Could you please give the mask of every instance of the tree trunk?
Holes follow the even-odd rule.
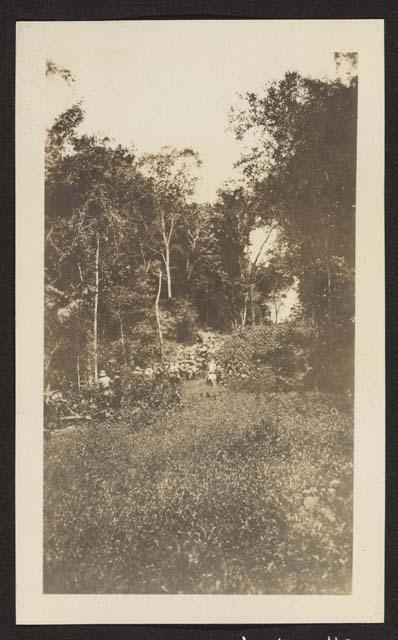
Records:
[[[77,262],[78,266],[79,274],[80,278],[80,282],[82,283],[84,282],[83,275],[81,267],[80,261]]]
[[[160,319],[159,302],[161,292],[162,280],[162,271],[163,270],[159,269],[159,277],[158,290],[155,303],[155,312],[158,330],[159,340],[161,355],[161,360],[163,363],[163,338]]]
[[[99,233],[97,230],[97,244],[95,258],[95,289],[94,308],[93,331],[93,349],[94,381],[97,385],[98,379],[98,312],[99,290],[99,263],[100,241]]]
[[[275,294],[273,300],[275,315],[275,324],[278,324],[278,317],[281,304],[281,301],[278,294]]]
[[[50,365],[54,354],[59,347],[61,343],[61,341],[57,342],[57,343],[54,348],[50,353],[45,363],[45,372],[47,373],[49,370]]]
[[[245,297],[244,309],[242,313],[242,324],[243,328],[246,324],[247,320],[248,305],[250,308],[250,312],[251,324],[254,325],[254,319],[253,302],[254,290],[256,286],[256,281],[253,282],[257,268],[258,261],[261,256],[266,245],[271,236],[272,232],[277,228],[277,224],[273,224],[270,228],[265,238],[261,244],[259,249],[253,261],[249,266],[248,279],[248,289],[247,293]]]
[[[326,267],[327,275],[327,292],[328,312],[328,317],[330,320],[331,316],[331,293],[332,283],[331,272],[328,258],[327,261]]]
[[[78,389],[80,392],[81,386],[80,367],[80,361],[79,344],[78,347],[76,363],[77,377],[77,383]]]
[[[170,244],[173,232],[174,226],[174,218],[171,218],[170,227],[167,233],[165,219],[163,210],[160,215],[160,219],[163,239],[164,245],[164,252],[162,252],[162,255],[165,266],[167,282],[167,296],[169,301],[171,300],[172,296],[171,269],[170,271]]]
[[[250,308],[251,324],[252,326],[255,324],[254,311],[254,306],[253,302],[254,294],[254,287],[252,283],[250,286]]]
[[[124,361],[126,361],[125,341],[124,338],[123,324],[122,321],[121,313],[119,310],[119,313],[120,331],[121,338],[122,350]]]
[[[171,300],[172,296],[172,285],[171,281],[170,262],[170,257],[169,244],[167,244],[166,247],[166,256],[165,265],[166,269],[167,285],[167,294],[168,300]]]
[[[246,293],[245,297],[244,306],[244,307],[242,311],[242,327],[244,327],[246,326],[247,314],[248,301],[249,297],[249,293]]]
[[[327,316],[329,320],[331,319],[332,301],[331,302],[332,292],[332,279],[330,267],[329,254],[329,245],[327,232],[326,225],[324,217],[322,217],[323,224],[322,229],[323,227],[324,248],[325,254],[325,264],[327,279]]]

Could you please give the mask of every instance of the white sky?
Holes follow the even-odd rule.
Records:
[[[317,37],[309,39],[308,23],[253,21],[143,21],[145,22],[47,23],[45,32],[47,57],[60,66],[68,68],[77,79],[70,89],[60,78],[52,77],[47,81],[47,124],[51,123],[56,115],[82,97],[86,115],[82,131],[106,135],[125,145],[133,144],[139,152],[156,152],[161,146],[190,147],[199,152],[203,162],[196,198],[200,200],[213,200],[217,189],[226,180],[234,177],[233,164],[239,157],[242,148],[227,128],[227,118],[231,105],[236,104],[238,94],[261,89],[268,81],[281,78],[288,69],[319,77],[334,75],[333,49],[322,44],[322,30],[317,28]]]
[[[141,22],[67,22],[47,23],[44,30],[46,57],[60,66],[70,70],[77,81],[70,86],[54,75],[47,80],[47,127],[63,111],[81,98],[86,114],[81,130],[87,133],[107,136],[124,145],[134,145],[138,152],[156,152],[164,145],[192,148],[199,153],[203,163],[196,196],[197,201],[214,201],[217,189],[225,181],[239,176],[239,171],[232,168],[242,151],[242,146],[227,129],[230,106],[238,104],[238,95],[250,91],[258,91],[272,80],[282,78],[287,70],[317,77],[335,77],[334,42],[324,38],[321,23],[280,21],[145,21]],[[258,229],[251,234],[251,254],[255,255],[264,237],[264,230]],[[280,318],[286,317],[297,298],[293,289],[281,309]],[[339,30],[344,30],[344,22],[339,22]]]

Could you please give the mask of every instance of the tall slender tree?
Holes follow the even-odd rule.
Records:
[[[153,191],[153,204],[156,215],[153,226],[153,242],[150,247],[154,253],[160,255],[163,261],[166,275],[167,289],[167,297],[170,302],[172,298],[172,260],[171,255],[177,226],[183,217],[186,206],[190,203],[198,176],[197,171],[201,163],[197,154],[190,149],[180,150],[164,147],[159,154],[146,154],[142,160],[142,167],[145,174],[150,178]]]

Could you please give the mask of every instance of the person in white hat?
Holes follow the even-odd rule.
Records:
[[[206,377],[206,384],[210,385],[211,383],[212,387],[214,394],[215,392],[217,381],[217,366],[215,361],[214,358],[211,358],[208,364],[208,373]]]
[[[106,407],[109,405],[112,394],[111,386],[112,382],[111,380],[104,370],[101,370],[99,374],[98,381],[98,387],[100,399],[100,403],[101,407]]]

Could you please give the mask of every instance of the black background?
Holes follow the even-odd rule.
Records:
[[[24,1],[0,0],[0,319],[0,490],[0,638],[28,640],[113,640],[137,639],[142,640],[241,640],[243,635],[248,640],[336,640],[398,640],[398,507],[398,457],[396,417],[398,412],[397,366],[398,352],[396,328],[398,316],[397,288],[398,270],[397,222],[398,216],[397,188],[398,178],[398,3],[377,0],[314,2],[295,0],[244,1],[228,0],[200,0],[188,2],[183,0],[141,1],[115,0]],[[152,19],[235,19],[337,19],[374,18],[385,19],[386,85],[386,183],[385,192],[386,214],[386,323],[387,433],[386,452],[387,474],[385,624],[257,625],[100,625],[15,626],[15,551],[14,472],[15,440],[14,289],[15,267],[14,167],[15,22],[23,20],[91,20]]]

